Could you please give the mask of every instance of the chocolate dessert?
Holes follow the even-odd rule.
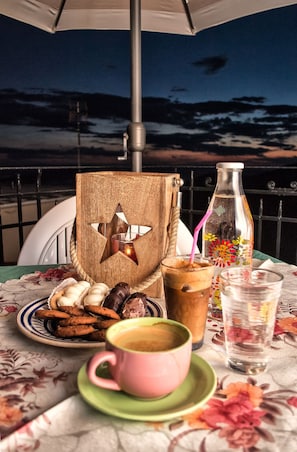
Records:
[[[103,306],[114,310],[117,312],[119,312],[124,301],[130,294],[130,287],[128,283],[122,282],[118,282],[110,292],[105,299],[103,303]]]
[[[146,294],[139,292],[135,292],[137,293],[134,293],[124,301],[121,310],[120,315],[122,319],[135,318],[140,317],[144,317],[146,314],[146,305],[147,307],[146,298]]]

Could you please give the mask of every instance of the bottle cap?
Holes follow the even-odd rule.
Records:
[[[243,169],[244,167],[244,163],[240,162],[220,162],[216,164],[216,169],[221,169],[219,168],[226,169]]]

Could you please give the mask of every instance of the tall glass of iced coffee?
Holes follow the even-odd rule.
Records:
[[[201,257],[201,255],[197,255],[191,264],[189,256],[178,256],[165,258],[161,263],[161,269],[163,280],[164,289],[167,313],[167,318],[180,322],[189,328],[193,337],[192,350],[202,347],[204,337],[209,301],[212,279],[214,272],[214,265],[208,260]]]

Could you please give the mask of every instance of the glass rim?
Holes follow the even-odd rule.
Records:
[[[170,262],[181,261],[185,260],[189,261],[190,259],[190,254],[181,254],[183,255],[169,256],[165,257],[161,260],[160,265],[161,269],[163,267],[175,271],[173,270],[179,271],[186,268],[186,266],[180,267],[175,267],[171,265],[170,266]],[[208,264],[200,267],[193,267],[193,271],[200,271],[212,268],[216,267],[215,266],[213,262],[210,258],[206,258],[199,254],[196,254],[197,259],[196,261],[194,257],[194,263],[203,263]],[[168,262],[164,262],[167,261],[168,259]]]
[[[246,271],[252,273],[257,271],[262,272],[269,274],[273,274],[279,278],[273,281],[263,281],[259,280],[258,279],[257,284],[262,285],[262,284],[267,286],[267,284],[276,284],[282,282],[284,279],[284,275],[281,273],[270,269],[258,267],[229,267],[221,270],[220,277],[224,282],[232,282],[232,284],[242,285],[242,279],[238,280],[239,272],[242,271]],[[227,275],[228,272],[234,272],[234,279],[231,277],[233,276],[229,277]],[[249,282],[249,280],[246,281]]]
[[[242,162],[220,162],[216,164],[216,169],[244,169],[244,163]]]
[[[166,325],[170,329],[174,329],[182,333],[183,337],[183,342],[176,346],[171,348],[170,351],[174,351],[186,346],[188,343],[192,343],[192,334],[190,330],[187,326],[182,323],[175,320],[164,317],[140,317],[134,318],[125,319],[110,326],[106,334],[106,340],[111,346],[123,351],[132,353],[137,355],[168,354],[168,350],[163,350],[155,352],[149,351],[145,351],[135,350],[127,347],[115,345],[115,341],[117,336],[124,332],[134,330],[138,328],[145,327],[153,327],[157,325],[162,324]]]

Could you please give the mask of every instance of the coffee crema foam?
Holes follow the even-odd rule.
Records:
[[[163,275],[163,281],[166,294],[166,288],[174,289],[178,291],[190,293],[208,289],[211,284],[211,279],[214,271],[213,267],[214,266],[207,262],[195,262],[191,263],[187,260],[181,259],[170,260],[168,257],[169,265],[165,264],[162,271]]]
[[[169,328],[159,325],[152,326],[147,326],[135,327],[121,332],[111,341],[116,347],[128,349],[132,351],[147,352],[158,352],[167,351],[182,345],[186,340],[181,334],[177,332],[175,328]]]

